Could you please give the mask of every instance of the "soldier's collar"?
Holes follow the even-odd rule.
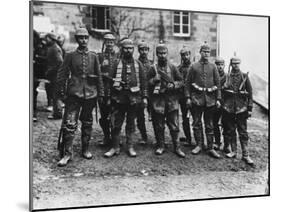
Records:
[[[83,50],[79,49],[79,46],[76,50],[78,53],[83,54],[87,54],[89,52],[88,48],[86,48]]]
[[[202,58],[198,61],[202,64],[208,64],[210,62],[207,60],[203,60]]]

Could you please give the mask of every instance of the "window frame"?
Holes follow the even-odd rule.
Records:
[[[93,10],[95,10],[95,16],[96,14],[95,18],[93,15],[92,21],[92,28],[97,31],[101,30],[102,31],[110,31],[111,27],[111,11],[110,7],[95,6],[93,7],[92,8],[92,14],[93,14]],[[104,10],[104,20],[103,18],[104,26],[106,27],[102,28],[104,29],[98,28],[98,19],[97,15],[98,11],[97,13],[98,8],[103,8]],[[109,16],[107,16],[107,15],[107,10],[109,14]],[[94,27],[94,23],[95,21],[95,26],[97,27]]]
[[[190,37],[191,35],[191,21],[190,16],[191,18],[191,13],[186,11],[173,11],[172,17],[173,15],[172,21],[173,19],[173,35],[179,37]],[[184,17],[183,13],[188,13],[188,24],[184,24],[183,21],[183,15]],[[175,18],[176,12],[180,13],[179,14],[180,19],[180,23],[179,24],[175,24]],[[183,33],[183,26],[186,25],[188,26],[188,33]],[[174,31],[174,27],[175,25],[180,27],[180,31],[179,33]]]

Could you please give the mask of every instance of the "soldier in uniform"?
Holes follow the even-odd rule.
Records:
[[[47,67],[46,76],[49,81],[50,81],[49,88],[51,93],[53,104],[53,113],[47,117],[49,118],[47,119],[61,119],[62,117],[61,108],[58,97],[56,91],[56,79],[58,71],[63,61],[63,54],[62,50],[58,44],[57,43],[57,37],[54,33],[50,33],[46,35],[47,45],[48,45],[47,56]]]
[[[146,76],[148,72],[149,71],[152,64],[152,61],[149,60],[147,56],[148,56],[149,48],[148,44],[144,41],[141,41],[138,45],[139,58],[138,60],[142,63],[144,70]],[[142,144],[146,144],[147,142],[147,134],[145,122],[145,116],[143,104],[139,104],[137,110],[137,126],[141,134],[141,139],[139,143]],[[150,113],[149,109],[149,105],[147,108],[148,112],[149,113]]]
[[[206,43],[201,46],[200,51],[201,57],[199,61],[191,65],[187,78],[185,85],[185,93],[187,100],[186,104],[189,109],[190,107],[193,119],[193,130],[196,143],[197,146],[192,150],[192,154],[199,154],[202,149],[204,141],[204,137],[202,123],[202,114],[204,119],[205,131],[207,142],[207,148],[208,152],[212,157],[216,158],[220,158],[220,156],[214,149],[214,138],[213,115],[216,107],[220,107],[221,94],[219,78],[219,74],[215,65],[215,64],[209,62],[210,50],[210,46]]]
[[[106,157],[111,157],[120,153],[120,134],[123,123],[126,117],[126,125],[125,129],[126,133],[126,140],[128,149],[128,153],[130,157],[136,157],[136,153],[134,149],[133,140],[134,133],[135,129],[135,123],[137,106],[142,102],[146,108],[147,104],[147,89],[145,76],[142,64],[137,60],[136,61],[133,57],[134,46],[132,40],[128,39],[122,39],[121,46],[121,56],[120,60],[116,63],[113,69],[111,76],[114,80],[112,87],[111,93],[112,107],[111,121],[112,129],[112,146],[110,150],[103,155]]]
[[[227,76],[223,91],[224,99],[222,106],[223,110],[223,114],[222,117],[226,136],[225,137],[227,143],[230,143],[232,151],[225,155],[230,158],[237,157],[237,141],[236,130],[238,131],[242,152],[242,158],[247,164],[252,165],[254,164],[253,160],[250,158],[248,150],[248,143],[247,120],[251,115],[253,104],[252,89],[250,81],[248,74],[244,73],[240,70],[240,65],[241,61],[238,57],[233,57],[230,61],[231,68],[230,72]]]
[[[37,97],[38,93],[37,88],[39,86],[40,82],[39,80],[41,79],[45,79],[45,74],[47,66],[46,67],[47,60],[46,56],[47,54],[46,40],[45,42],[44,38],[40,38],[40,35],[34,29],[34,49],[33,68],[33,121],[36,122],[37,120]]]
[[[168,54],[168,50],[165,44],[158,44],[156,48],[156,54],[158,58],[157,64],[153,65],[150,70],[148,74],[149,91],[151,91],[149,97],[151,102],[152,122],[154,130],[157,146],[155,152],[156,155],[162,155],[165,150],[164,139],[165,141],[165,122],[168,126],[170,131],[175,153],[180,157],[185,157],[185,153],[181,150],[180,145],[178,138],[179,134],[179,98],[178,94],[179,90],[183,87],[183,79],[181,75],[175,66],[169,63],[167,58]]]
[[[79,46],[75,51],[66,54],[62,67],[59,71],[58,76],[58,85],[60,96],[65,99],[65,111],[63,119],[63,128],[62,141],[64,148],[64,155],[58,163],[58,166],[63,166],[67,165],[68,161],[72,159],[73,141],[77,127],[79,118],[82,123],[81,129],[82,151],[82,156],[87,159],[91,159],[92,155],[89,149],[93,121],[92,112],[98,101],[103,101],[104,91],[98,58],[96,54],[88,50],[87,45],[88,45],[89,37],[88,31],[84,28],[78,28],[75,34],[76,40]]]
[[[182,121],[183,119],[182,125],[185,137],[186,138],[181,138],[179,139],[185,142],[187,143],[185,144],[190,144],[191,142],[191,138],[190,121],[188,113],[188,109],[186,105],[186,99],[184,95],[184,88],[182,88],[180,92],[179,102],[181,109],[182,117]],[[191,55],[191,53],[188,49],[187,47],[183,47],[180,51],[181,60],[181,64],[178,67],[178,69],[184,79],[186,79],[191,63],[190,59]]]
[[[115,52],[114,48],[115,42],[115,38],[112,33],[108,33],[104,35],[104,42],[102,48],[102,52],[98,54],[101,67],[101,71],[103,78],[104,89],[105,97],[105,101],[101,104],[99,105],[101,118],[99,119],[99,123],[103,131],[104,136],[103,140],[99,141],[100,146],[101,145],[107,145],[110,143],[111,139],[110,118],[111,108],[110,91],[112,82],[108,77],[112,72],[113,66],[116,62],[118,59],[119,55]]]
[[[213,123],[214,125],[214,133],[215,141],[214,148],[217,149],[222,149],[221,134],[221,130],[219,124],[221,120],[222,114],[222,108],[218,108],[215,110]],[[224,71],[225,63],[224,59],[220,57],[215,58],[215,62],[217,69],[219,73],[220,81],[220,85],[223,86],[226,80],[226,76]],[[228,144],[225,143],[224,146],[225,151],[228,147]],[[222,100],[223,102],[223,97]]]

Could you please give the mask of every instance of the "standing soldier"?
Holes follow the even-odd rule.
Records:
[[[139,60],[143,66],[145,75],[147,76],[148,71],[149,71],[152,64],[152,60],[151,62],[148,58],[149,47],[147,43],[143,41],[142,41],[138,44]],[[137,110],[137,125],[139,130],[141,134],[142,139],[140,140],[140,144],[146,144],[147,142],[147,134],[145,122],[145,116],[143,104],[139,104]],[[148,113],[150,113],[149,106],[147,107]]]
[[[112,100],[112,107],[113,109],[111,117],[112,129],[112,147],[109,151],[104,154],[105,157],[111,157],[120,153],[120,134],[123,123],[126,117],[126,125],[125,129],[126,133],[126,139],[128,148],[128,152],[129,156],[134,157],[137,155],[134,149],[133,144],[133,139],[135,128],[135,123],[137,106],[142,102],[146,108],[147,104],[147,94],[146,81],[144,72],[142,64],[137,60],[136,61],[133,57],[134,46],[132,40],[128,39],[124,39],[121,43],[121,58],[114,66],[113,73],[110,75],[114,82],[112,86],[111,94]]]
[[[58,74],[58,82],[60,95],[65,98],[65,113],[63,119],[63,126],[62,142],[64,150],[64,157],[58,162],[58,166],[63,166],[67,165],[68,161],[72,159],[72,153],[73,141],[77,127],[78,117],[82,123],[81,131],[82,149],[82,156],[87,159],[91,159],[92,155],[89,149],[89,143],[91,135],[93,119],[92,114],[93,108],[96,106],[97,100],[102,101],[104,94],[103,85],[98,58],[96,54],[89,51],[87,47],[89,39],[88,31],[84,28],[78,28],[75,35],[75,38],[79,46],[75,51],[66,54],[62,67]]]
[[[103,140],[99,141],[100,146],[101,145],[107,145],[110,143],[111,139],[110,118],[111,109],[110,90],[112,82],[109,78],[108,76],[112,73],[113,66],[116,62],[118,59],[118,55],[114,50],[115,42],[115,38],[112,33],[108,33],[104,35],[104,42],[102,48],[102,52],[97,56],[99,56],[99,60],[101,67],[101,71],[103,78],[104,89],[105,97],[105,101],[99,105],[101,118],[99,119],[99,123],[103,131],[104,136]]]
[[[63,53],[61,48],[57,43],[57,37],[54,33],[50,33],[46,35],[47,45],[48,45],[47,54],[47,67],[46,76],[47,78],[50,82],[49,87],[53,103],[53,113],[47,117],[49,118],[47,119],[61,119],[62,117],[61,107],[59,103],[59,99],[56,92],[56,88],[57,84],[56,79],[58,71],[63,61]]]
[[[182,121],[183,119],[182,125],[185,137],[186,138],[180,138],[180,140],[182,140],[186,142],[186,144],[190,144],[191,142],[190,122],[188,110],[189,110],[186,105],[186,99],[184,96],[184,88],[182,88],[180,93],[179,102],[181,109],[182,117]],[[191,63],[190,58],[191,57],[191,53],[188,49],[187,47],[183,47],[180,52],[181,59],[181,63],[178,67],[178,69],[184,80],[187,77]]]
[[[224,97],[223,106],[223,123],[226,129],[226,135],[225,137],[231,145],[232,152],[226,154],[227,157],[232,158],[237,156],[237,142],[236,129],[237,129],[241,146],[242,152],[242,158],[246,163],[250,165],[254,165],[254,161],[250,158],[248,150],[248,141],[247,122],[247,118],[251,116],[252,108],[253,105],[252,90],[251,84],[247,74],[243,73],[240,69],[241,60],[237,57],[233,57],[230,61],[230,65],[232,68],[230,72],[227,76],[223,91]]]
[[[178,138],[179,134],[179,116],[178,112],[179,108],[178,95],[179,90],[183,87],[183,80],[181,75],[175,66],[169,63],[167,59],[168,53],[167,47],[163,44],[158,44],[156,48],[156,54],[158,58],[158,63],[151,67],[148,76],[149,90],[153,92],[150,95],[152,118],[152,122],[157,143],[157,147],[155,153],[157,155],[162,155],[165,150],[164,146],[165,134],[165,123],[168,125],[173,143],[175,153],[180,157],[185,157],[185,153],[181,150]]]
[[[187,100],[186,104],[189,109],[190,107],[193,119],[193,130],[195,139],[197,146],[192,150],[192,154],[199,154],[202,149],[204,141],[204,137],[202,123],[202,116],[203,114],[205,128],[205,132],[207,140],[207,148],[208,152],[212,157],[216,158],[220,158],[220,155],[214,150],[213,143],[214,136],[213,125],[213,116],[216,106],[220,107],[221,92],[220,87],[219,78],[219,74],[215,65],[215,64],[209,62],[210,50],[209,45],[205,43],[201,46],[200,51],[201,57],[199,61],[191,65],[191,67],[185,84],[186,86],[185,93]]]
[[[221,132],[219,124],[221,120],[222,114],[222,108],[217,108],[214,114],[214,121],[213,119],[214,125],[214,129],[215,143],[214,148],[217,149],[221,149],[222,144],[221,141]],[[218,57],[215,59],[215,63],[219,74],[220,80],[220,85],[223,86],[226,80],[226,76],[224,71],[225,63],[224,59],[220,57]],[[228,144],[224,143],[224,147],[225,151],[228,147]],[[222,100],[223,102],[223,97]]]

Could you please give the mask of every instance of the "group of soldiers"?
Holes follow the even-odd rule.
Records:
[[[247,74],[243,73],[240,69],[241,60],[237,57],[231,58],[228,74],[224,73],[225,61],[221,58],[217,57],[214,64],[209,61],[210,53],[210,46],[205,42],[200,48],[201,59],[197,62],[191,63],[191,52],[186,46],[180,50],[181,64],[177,67],[170,63],[168,59],[168,48],[163,42],[156,46],[157,61],[148,60],[149,46],[144,40],[138,43],[139,59],[133,57],[134,49],[134,42],[128,38],[122,39],[120,43],[120,52],[115,51],[116,40],[113,34],[109,33],[104,35],[104,41],[101,53],[96,54],[88,49],[89,33],[85,28],[78,28],[75,35],[78,45],[77,49],[66,54],[61,64],[57,67],[56,80],[56,96],[64,102],[65,110],[62,119],[62,144],[63,152],[57,166],[65,166],[73,157],[73,142],[79,119],[81,123],[82,156],[87,159],[92,159],[92,154],[89,149],[93,120],[93,109],[99,106],[100,110],[100,116],[99,123],[103,131],[104,137],[100,143],[110,148],[103,156],[110,158],[120,153],[121,140],[120,135],[123,123],[126,119],[125,129],[127,150],[129,157],[136,157],[134,137],[136,124],[142,137],[140,144],[147,144],[147,135],[145,121],[145,110],[152,121],[156,143],[155,154],[160,156],[166,151],[165,132],[165,125],[168,125],[175,154],[184,159],[185,154],[181,148],[179,136],[180,128],[179,124],[180,108],[182,119],[182,126],[185,137],[185,143],[189,145],[193,144],[192,154],[197,155],[204,150],[211,156],[215,158],[222,158],[217,150],[222,150],[228,158],[237,158],[237,129],[242,151],[242,158],[248,165],[255,165],[249,155],[248,148],[247,120],[251,113],[253,104],[251,84]],[[191,129],[190,125],[191,117],[195,143],[191,140]],[[203,129],[202,115],[204,121],[205,137]],[[204,145],[204,137],[206,138],[207,146]]]

